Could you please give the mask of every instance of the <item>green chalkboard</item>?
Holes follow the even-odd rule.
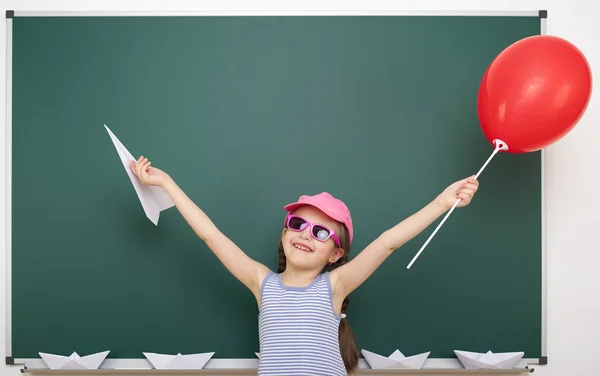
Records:
[[[140,358],[143,351],[166,353],[216,352],[214,358],[253,358],[259,349],[255,298],[222,265],[173,208],[163,212],[156,227],[146,217],[106,130],[105,123],[135,156],[147,155],[155,166],[165,169],[214,222],[252,257],[275,269],[285,205],[301,195],[328,191],[349,204],[356,228],[352,257],[384,231],[421,208],[452,182],[477,172],[493,150],[480,131],[475,101],[482,73],[495,56],[514,41],[540,33],[539,17],[445,16],[329,16],[17,17],[12,20],[12,208],[11,219],[12,357],[36,358],[39,351],[63,354],[111,350],[110,358]],[[480,177],[481,189],[471,206],[455,211],[409,271],[406,267],[437,223],[393,254],[373,276],[352,295],[347,315],[361,349],[388,354],[399,348],[404,354],[431,351],[430,358],[454,357],[453,349],[480,351],[524,351],[527,358],[540,356],[542,332],[541,153],[497,155]]]

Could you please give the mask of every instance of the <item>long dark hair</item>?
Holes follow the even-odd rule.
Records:
[[[358,365],[359,358],[359,354],[354,335],[352,330],[345,317],[340,321],[339,332],[339,339],[340,351],[347,373],[354,371]],[[341,258],[333,264],[329,264],[324,268],[322,272],[330,271],[345,264],[347,262],[350,245],[349,235],[346,227],[341,223],[342,230],[339,234],[340,248],[345,251]],[[286,267],[286,257],[284,252],[283,245],[280,240],[279,251],[279,258],[278,273],[282,273]],[[349,297],[346,297],[342,304],[341,313],[346,313],[349,302]]]

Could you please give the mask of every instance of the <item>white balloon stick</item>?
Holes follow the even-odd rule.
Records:
[[[441,227],[460,202],[462,199],[458,198],[452,207],[445,216],[418,252],[413,258],[407,267],[409,269]],[[509,149],[506,143],[498,139],[494,139],[495,149],[487,160],[480,169],[475,176],[476,180],[482,172],[496,154],[500,151],[505,151]]]

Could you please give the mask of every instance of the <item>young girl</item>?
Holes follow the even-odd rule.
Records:
[[[153,167],[143,155],[137,162],[131,162],[131,170],[144,184],[162,187],[167,192],[186,221],[232,274],[254,294],[259,308],[259,340],[260,344],[259,375],[347,375],[358,366],[358,352],[351,329],[347,323],[345,314],[348,303],[348,295],[364,282],[392,252],[417,235],[452,206],[457,198],[461,199],[459,208],[469,204],[478,187],[478,182],[472,177],[453,183],[421,210],[383,233],[351,261],[347,260],[353,236],[353,227],[350,212],[344,203],[325,192],[312,196],[301,196],[298,201],[283,207],[288,214],[284,217],[279,249],[279,267],[277,273],[250,258],[218,229],[199,207],[192,202],[167,173]]]

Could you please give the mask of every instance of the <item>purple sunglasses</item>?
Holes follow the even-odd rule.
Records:
[[[311,229],[311,235],[317,240],[324,242],[332,236],[335,243],[339,248],[340,245],[339,240],[335,232],[327,227],[322,225],[312,223],[303,218],[293,214],[288,214],[286,221],[286,225],[290,230],[295,231],[303,231],[309,225]]]

